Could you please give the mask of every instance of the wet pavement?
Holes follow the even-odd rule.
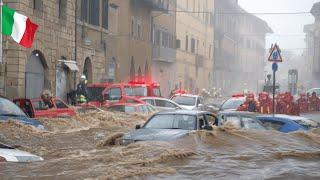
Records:
[[[126,146],[119,145],[119,138],[122,134],[131,130],[137,124],[142,124],[149,117],[137,114],[127,115],[119,113],[89,113],[70,119],[41,119],[48,130],[42,131],[14,122],[0,123],[0,142],[19,147],[19,149],[28,151],[44,157],[44,162],[16,164],[12,163],[0,163],[0,179],[121,179],[125,178],[146,179],[259,179],[320,179],[320,129],[312,130],[308,133],[300,132],[285,134],[274,131],[246,131],[238,130],[228,126],[216,128],[211,132],[202,131],[192,133],[186,137],[172,142],[140,142]]]

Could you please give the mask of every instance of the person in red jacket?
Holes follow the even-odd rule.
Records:
[[[310,98],[309,96],[309,110],[312,111],[319,111],[319,106],[320,100],[317,96],[315,92],[313,92],[311,96]]]
[[[272,102],[268,93],[267,92],[263,92],[259,94],[258,103],[259,101],[259,112],[263,114],[271,114],[273,112],[272,107],[273,109],[272,105]]]
[[[258,108],[257,107],[258,105],[256,101],[255,100],[254,94],[250,93],[246,96],[246,101],[239,107],[238,107],[237,111],[242,111],[257,112]]]
[[[276,97],[276,113],[281,114],[285,114],[286,104],[284,100],[285,98],[285,94],[278,94]]]
[[[286,92],[284,95],[285,108],[284,113],[284,114],[291,115],[293,114],[293,97],[290,92]]]
[[[301,93],[300,96],[300,97],[297,101],[298,107],[299,105],[300,112],[305,113],[307,113],[309,108],[308,98],[307,97],[305,93]]]

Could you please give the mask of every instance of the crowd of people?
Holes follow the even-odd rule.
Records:
[[[282,93],[275,96],[275,109],[274,113],[280,114],[297,115],[301,113],[305,113],[315,111],[320,111],[320,99],[314,91],[311,96],[310,94],[301,93],[299,98],[295,102],[294,98],[290,92]],[[273,103],[272,99],[268,93],[263,92],[258,95],[257,101],[253,93],[249,93],[246,97],[246,101],[236,110],[243,111],[256,112],[264,114],[273,114]]]

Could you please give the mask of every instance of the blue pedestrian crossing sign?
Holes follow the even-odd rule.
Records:
[[[271,49],[269,59],[268,57],[268,61],[273,62],[282,62],[282,59],[280,50],[277,44],[275,44]]]

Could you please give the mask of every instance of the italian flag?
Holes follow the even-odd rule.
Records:
[[[33,47],[32,46],[32,45],[34,38],[35,33],[38,27],[39,26],[31,22],[29,18],[23,15],[18,13],[14,10],[4,5],[2,7],[2,33],[5,35],[11,36],[13,39],[15,41],[21,45],[27,48]]]

